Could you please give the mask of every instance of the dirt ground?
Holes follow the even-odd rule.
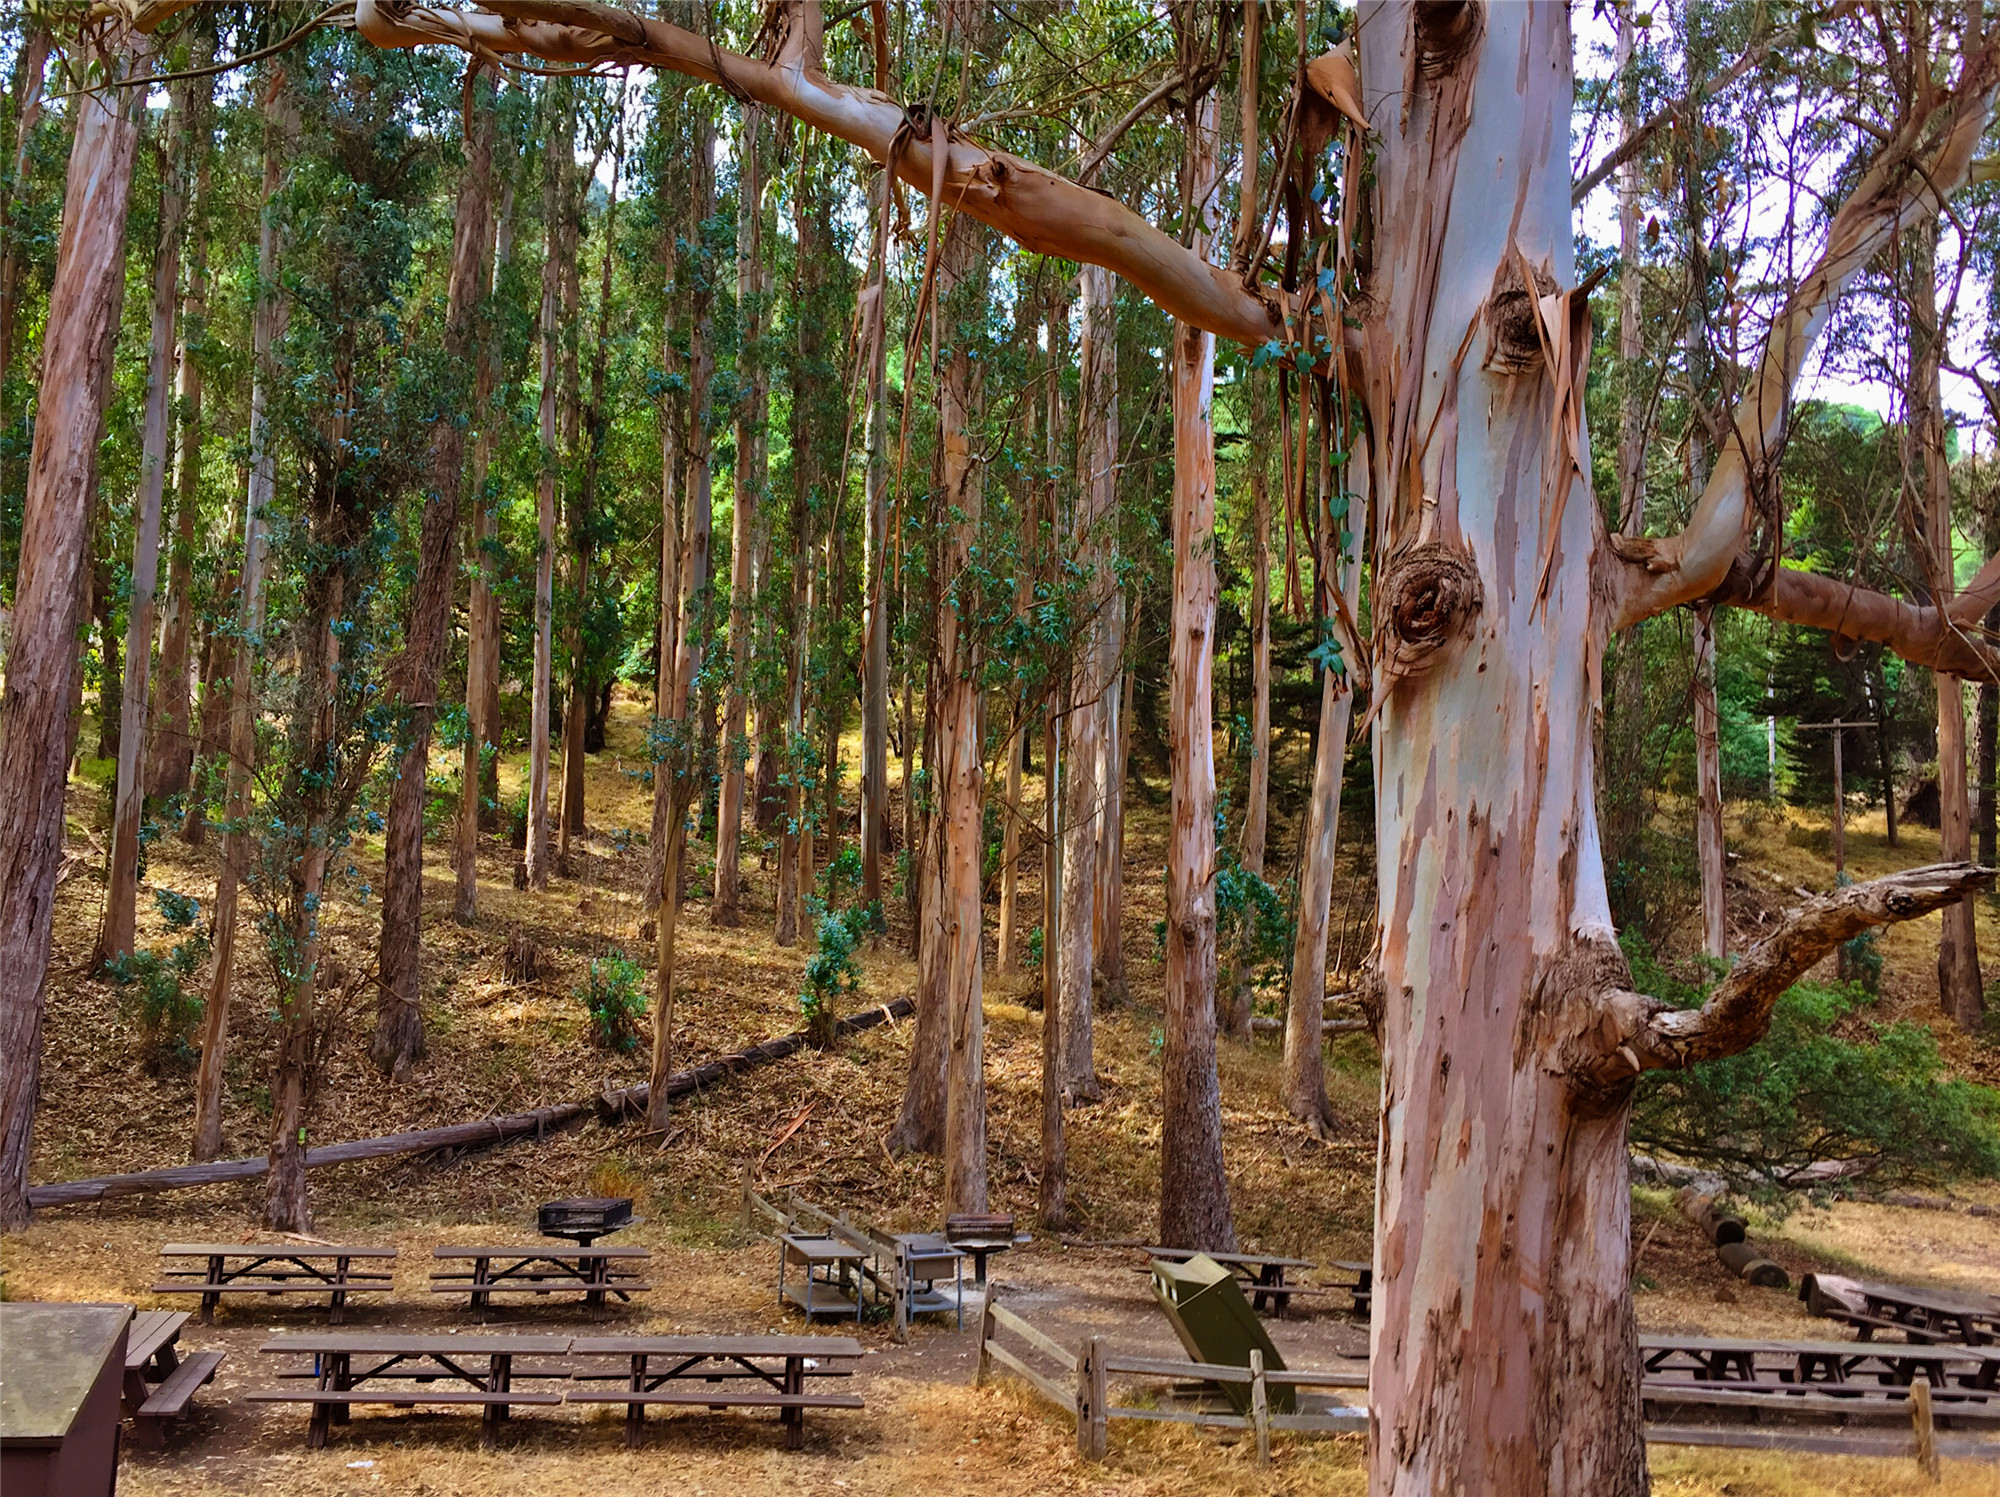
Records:
[[[808,1415],[806,1450],[788,1453],[768,1413],[658,1415],[644,1451],[623,1449],[619,1411],[525,1410],[486,1454],[474,1420],[455,1412],[361,1413],[320,1453],[303,1449],[304,1410],[244,1402],[275,1370],[256,1349],[272,1330],[319,1324],[316,1313],[236,1304],[184,1339],[230,1355],[165,1453],[127,1458],[128,1492],[687,1493],[731,1497],[776,1493],[1359,1494],[1365,1487],[1361,1439],[1280,1439],[1269,1471],[1232,1435],[1119,1422],[1105,1466],[1078,1462],[1068,1421],[1013,1381],[972,1388],[976,1334],[929,1322],[902,1348],[878,1325],[864,1326],[863,1412]],[[503,1149],[375,1162],[313,1173],[316,1236],[399,1246],[395,1299],[357,1311],[357,1323],[421,1328],[471,1323],[463,1304],[428,1294],[430,1247],[443,1242],[530,1240],[536,1203],[562,1194],[632,1194],[646,1222],[623,1237],[653,1249],[652,1294],[596,1320],[558,1305],[494,1310],[494,1327],[664,1332],[802,1329],[775,1301],[775,1250],[743,1229],[737,1208],[744,1166],[766,1195],[789,1189],[892,1229],[927,1226],[942,1184],[936,1160],[891,1157],[884,1142],[900,1103],[910,1026],[903,1022],[745,1074],[681,1104],[666,1136],[594,1123]],[[429,855],[424,1006],[432,1052],[407,1084],[388,1083],[366,1061],[380,846],[357,846],[328,902],[336,1036],[310,1129],[320,1144],[572,1100],[643,1078],[643,1056],[596,1049],[573,991],[595,959],[617,950],[650,963],[638,931],[651,797],[640,778],[642,710],[619,703],[607,752],[589,762],[589,825],[572,873],[539,897],[514,890],[505,838],[482,839],[480,921],[455,927],[443,844]],[[185,1066],[145,1071],[116,989],[83,973],[102,904],[102,777],[85,777],[70,799],[71,872],[60,891],[35,1179],[56,1180],[184,1162],[192,1110]],[[1279,1104],[1276,1040],[1222,1044],[1221,1067],[1231,1194],[1243,1247],[1324,1261],[1370,1256],[1377,1064],[1366,1036],[1343,1036],[1330,1050],[1329,1091],[1342,1124],[1329,1142],[1314,1139]],[[1163,785],[1135,786],[1126,871],[1129,997],[1101,1009],[1096,1038],[1104,1100],[1070,1115],[1072,1239],[1146,1240],[1156,1212]],[[8,1298],[168,1302],[150,1294],[162,1241],[252,1239],[261,1193],[256,1183],[55,1210],[0,1246]],[[675,1041],[688,1064],[797,1028],[804,948],[773,945],[771,849],[749,840],[743,926],[722,931],[706,921],[706,866],[694,868]],[[1844,1201],[1752,1224],[1756,1240],[1794,1275],[1814,1268],[1973,1289],[2000,1286],[2000,1220]],[[1663,1192],[1634,1192],[1641,1326],[1713,1333],[1823,1337],[1793,1294],[1751,1288],[1729,1276]],[[1132,1251],[1077,1247],[1046,1235],[995,1263],[995,1293],[1065,1344],[1096,1333],[1133,1350],[1175,1350]],[[986,1039],[993,1205],[1032,1221],[1038,1181],[1040,1034],[1036,973],[1003,971],[989,946]],[[1656,1492],[1680,1494],[1990,1493],[1992,1468],[1949,1467],[1943,1488],[1919,1487],[1908,1463],[1664,1449],[1653,1451]],[[246,940],[227,1081],[228,1153],[262,1153],[269,1119],[267,977]],[[1731,828],[1737,878],[1780,905],[1788,888],[1831,884],[1810,818],[1790,815]],[[1885,1016],[1935,1013],[1934,919],[1886,937]],[[1294,1365],[1366,1353],[1366,1327],[1325,1306],[1271,1328]],[[147,883],[208,900],[215,853],[166,838],[150,846]],[[866,951],[852,1009],[911,990],[894,900],[889,939]],[[1891,851],[1864,821],[1847,835],[1857,877],[1924,859],[1921,828]],[[529,986],[504,981],[500,954],[514,932],[538,942],[547,970]],[[2000,1054],[1934,1025],[1955,1068],[1994,1080]],[[142,897],[141,945],[165,940],[149,895]],[[2000,962],[2000,928],[1982,905],[1981,939]],[[1961,1200],[2000,1203],[1992,1183],[1956,1188]],[[502,803],[516,793],[520,765],[503,764]],[[1022,892],[1031,926],[1040,891],[1030,875]],[[1335,901],[1366,879],[1345,869]]]

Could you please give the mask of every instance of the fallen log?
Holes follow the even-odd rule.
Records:
[[[646,1111],[650,1087],[643,1083],[584,1102],[564,1103],[531,1111],[307,1149],[305,1163],[310,1168],[430,1152],[446,1148],[489,1147],[533,1135],[536,1139],[600,1112],[615,1118]],[[34,1186],[26,1192],[32,1210],[249,1180],[261,1176],[270,1168],[267,1156],[249,1157]],[[796,1053],[808,1043],[804,1032],[796,1032],[725,1056],[668,1078],[668,1095],[681,1096],[714,1084],[731,1075]],[[842,1019],[835,1027],[836,1037],[856,1033],[914,1013],[914,1001],[906,996]]]
[[[1790,1287],[1789,1275],[1779,1265],[1766,1258],[1749,1242],[1738,1242],[1718,1246],[1717,1258],[1741,1278],[1756,1286],[1785,1289]]]
[[[1322,1020],[1322,1033],[1329,1036],[1347,1033],[1366,1032],[1370,1027],[1367,1021],[1355,1019]],[[1286,1026],[1283,1019],[1256,1015],[1251,1021],[1254,1032],[1282,1032]]]
[[[1742,1217],[1722,1210],[1717,1203],[1716,1197],[1701,1187],[1691,1185],[1680,1192],[1677,1199],[1683,1213],[1703,1231],[1713,1245],[1719,1247],[1746,1242],[1748,1225]]]

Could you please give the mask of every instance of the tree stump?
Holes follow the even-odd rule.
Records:
[[[513,931],[508,938],[503,959],[503,974],[507,983],[519,985],[534,982],[539,975],[539,948],[532,938],[520,931]]]

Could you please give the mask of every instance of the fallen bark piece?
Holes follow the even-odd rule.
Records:
[[[1736,1242],[1719,1246],[1717,1250],[1718,1259],[1744,1280],[1756,1286],[1783,1289],[1790,1288],[1789,1275],[1782,1267],[1762,1255],[1752,1243]]]

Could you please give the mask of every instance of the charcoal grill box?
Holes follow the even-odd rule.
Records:
[[[0,1489],[9,1497],[100,1497],[115,1490],[125,1353],[131,1305],[10,1303],[0,1305]]]
[[[622,1230],[635,1224],[632,1198],[570,1198],[544,1203],[538,1210],[538,1230],[545,1236],[569,1237],[584,1242]]]

